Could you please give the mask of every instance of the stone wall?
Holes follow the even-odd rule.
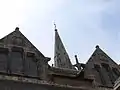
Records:
[[[90,88],[92,88],[92,82],[90,82],[86,80],[79,80],[79,78],[77,79],[65,77],[58,77],[54,76],[54,82],[62,85],[68,85],[80,87],[79,86]]]
[[[12,81],[4,80],[0,80],[0,90],[89,90],[89,89],[75,88],[70,87],[72,88],[70,88],[66,86],[66,87],[57,86],[53,85],[49,85],[45,84],[46,85],[40,84],[27,83]]]

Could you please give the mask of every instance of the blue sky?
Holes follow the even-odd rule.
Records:
[[[114,60],[118,63],[120,63],[120,52],[119,48],[120,44],[120,13],[120,0],[0,0],[0,37],[2,37],[6,35],[14,30],[16,26],[20,27],[20,31],[42,52],[45,56],[51,57],[52,60],[51,60],[50,64],[53,63],[54,45],[54,29],[53,22],[55,21],[57,25],[58,31],[64,44],[71,59],[72,63],[75,63],[74,55],[77,54],[80,62],[84,62],[85,63],[89,58],[95,49],[95,45],[96,47],[97,43],[100,47],[102,49]]]

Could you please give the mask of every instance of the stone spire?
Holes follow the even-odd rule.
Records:
[[[55,47],[54,51],[55,49],[54,54],[54,61],[55,67],[64,68],[70,69],[74,69],[74,67],[71,62],[67,52],[66,51],[64,46],[61,40],[57,30],[56,27],[56,26],[54,23],[55,27]]]

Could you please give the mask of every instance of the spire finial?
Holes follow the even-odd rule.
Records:
[[[19,27],[17,27],[16,26],[15,31],[19,31]]]
[[[99,48],[99,45],[96,45],[96,48]]]
[[[56,27],[56,23],[54,21],[54,25],[55,31],[57,31]]]

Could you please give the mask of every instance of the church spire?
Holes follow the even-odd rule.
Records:
[[[70,69],[74,69],[74,67],[71,62],[67,52],[66,51],[61,39],[56,28],[56,24],[54,22],[55,30],[55,43],[54,56],[54,61],[55,67],[64,68]]]

